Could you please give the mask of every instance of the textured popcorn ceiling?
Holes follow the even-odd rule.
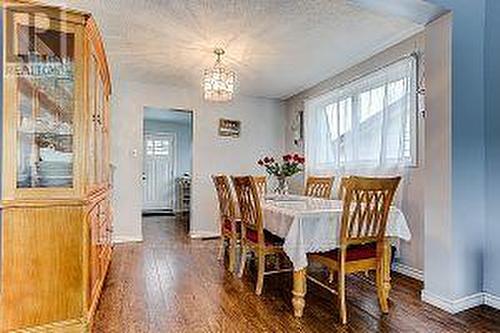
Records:
[[[418,32],[423,27],[409,21],[366,10],[350,4],[345,0],[213,0],[209,1],[179,0],[75,0],[57,1],[53,0],[45,2],[88,11],[94,14],[102,30],[114,76],[140,81],[201,87],[201,75],[204,68],[213,64],[214,60],[212,52],[214,47],[221,46],[228,52],[223,61],[238,72],[239,92],[246,95],[281,98],[289,96],[317,83],[361,61],[391,45]]]

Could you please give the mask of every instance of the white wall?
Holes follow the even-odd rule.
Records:
[[[486,99],[486,121],[487,173],[486,177],[487,181],[487,215],[486,238],[484,265],[484,290],[495,295],[500,299],[500,250],[500,224],[498,221],[498,202],[500,202],[500,176],[498,172],[500,168],[500,52],[500,40],[497,33],[500,29],[500,2],[491,0],[487,2],[486,13],[487,17],[486,22],[486,61],[485,65]]]
[[[320,95],[353,80],[378,68],[410,54],[415,51],[420,53],[421,75],[424,71],[425,41],[424,33],[420,33],[394,46],[393,46],[363,62],[286,100],[285,104],[287,116],[286,147],[288,151],[303,151],[303,146],[298,147],[293,144],[293,133],[291,125],[297,111],[304,110],[304,100],[311,97]],[[403,185],[403,196],[402,209],[409,223],[413,239],[409,242],[401,242],[400,250],[401,256],[399,260],[402,264],[423,271],[424,263],[424,169],[425,123],[423,118],[419,117],[418,127],[419,131],[418,140],[419,160],[418,167],[409,169]],[[303,184],[303,178],[297,177],[291,187],[296,191],[301,191]]]
[[[235,174],[257,174],[262,172],[255,163],[262,154],[281,154],[284,147],[284,131],[285,113],[278,101],[267,99],[245,97],[238,94],[232,103],[224,104],[207,103],[202,100],[200,88],[190,89],[160,85],[154,85],[122,80],[118,72],[114,70],[113,77],[112,155],[112,160],[116,167],[114,178],[114,214],[115,236],[117,241],[142,240],[141,223],[142,185],[141,177],[142,160],[143,107],[147,106],[161,108],[169,108],[193,110],[193,189],[191,223],[191,236],[213,236],[219,234],[216,199],[210,175],[218,173]],[[242,133],[238,140],[218,137],[218,122],[221,117],[242,121]]]
[[[425,270],[425,289],[422,296],[427,302],[429,294],[444,296],[449,299],[454,286],[451,277],[454,263],[452,259],[454,246],[453,241],[452,200],[452,182],[451,178],[452,162],[452,149],[451,124],[452,120],[451,61],[451,15],[447,15],[431,23],[426,30],[426,38],[427,60],[426,67],[428,71],[426,104],[428,112],[426,135],[429,144],[425,153],[426,161],[425,194]]]

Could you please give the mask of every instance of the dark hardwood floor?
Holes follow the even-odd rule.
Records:
[[[144,218],[143,225],[145,241],[140,244],[129,244],[116,246],[95,321],[94,332],[267,332],[500,332],[500,311],[484,306],[463,312],[453,316],[420,301],[421,282],[393,273],[393,288],[390,299],[390,314],[382,315],[378,306],[373,277],[367,278],[362,275],[350,277],[347,282],[348,312],[348,325],[344,326],[339,323],[335,296],[309,282],[304,315],[300,320],[293,317],[291,301],[291,272],[266,277],[262,297],[254,295],[254,275],[247,275],[241,280],[225,271],[221,263],[216,260],[218,240],[190,240],[186,235],[183,221],[172,217],[152,216]]]

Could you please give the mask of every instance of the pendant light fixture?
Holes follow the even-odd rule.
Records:
[[[233,99],[236,82],[236,76],[235,72],[224,66],[221,59],[225,52],[222,48],[217,48],[213,50],[216,57],[216,61],[213,67],[205,70],[204,72],[203,79],[204,99],[208,101],[219,102],[227,102]]]

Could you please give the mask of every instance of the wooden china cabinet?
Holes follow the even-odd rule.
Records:
[[[110,203],[109,128],[111,84],[107,60],[99,31],[91,15],[84,13],[47,6],[31,1],[3,0],[2,4],[2,39],[3,59],[2,100],[1,229],[0,331],[30,331],[85,332],[90,328],[111,256],[112,213]]]

